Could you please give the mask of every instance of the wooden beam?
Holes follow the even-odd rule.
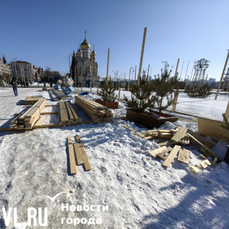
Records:
[[[229,49],[228,52],[227,56],[223,70],[221,77],[220,82],[218,86],[217,92],[215,98],[216,101],[218,96],[218,95],[221,85],[224,74],[227,64],[229,56]]]
[[[47,116],[41,116],[37,122],[36,121],[35,126],[41,126],[43,122],[46,117]]]
[[[76,144],[74,144],[75,154],[76,158],[76,162],[78,166],[79,165],[83,164],[83,162],[80,151],[78,143]]]
[[[175,145],[171,152],[166,159],[163,164],[163,166],[168,167],[169,167],[173,160],[177,155],[179,150],[180,150],[181,146]]]
[[[76,141],[78,144],[79,149],[84,165],[86,171],[87,171],[91,170],[91,166],[89,162],[85,151],[82,143],[80,139],[80,136],[78,135],[75,136]]]
[[[147,27],[145,27],[144,30],[143,39],[141,53],[140,62],[139,69],[138,78],[137,81],[139,87],[140,85],[140,81],[141,73],[142,63],[144,51],[145,41],[147,29]]]
[[[70,137],[68,137],[68,154],[69,158],[70,172],[71,174],[75,174],[77,173],[76,166],[75,158],[74,153],[72,141],[72,138]]]
[[[182,138],[186,135],[187,129],[186,127],[180,127],[179,129],[171,139],[172,141],[179,142],[181,139]]]
[[[160,147],[149,152],[149,153],[152,157],[156,158],[158,154],[165,151],[167,147],[165,146],[161,146],[163,147]]]
[[[190,151],[186,149],[180,149],[178,155],[178,161],[181,162],[188,164],[189,164],[190,159],[189,158]]]
[[[220,162],[224,160],[220,159],[222,158],[220,157],[213,152],[207,147],[203,144],[190,134],[188,133],[187,133],[189,137],[190,137],[203,147],[209,152],[216,157],[217,157]]]

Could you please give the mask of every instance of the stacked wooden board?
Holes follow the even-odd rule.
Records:
[[[82,96],[75,96],[75,103],[87,114],[94,123],[106,122],[111,120],[113,119],[113,115],[110,109],[96,102],[86,98]]]
[[[78,117],[78,116],[75,110],[74,109],[72,104],[68,101],[60,101],[58,105],[59,121],[59,123],[63,125],[72,124],[78,124],[82,123],[82,119]]]
[[[24,130],[31,129],[39,118],[40,115],[44,107],[45,107],[46,101],[45,99],[41,99],[38,101],[33,105],[30,108],[26,109],[23,111],[17,116],[12,120],[10,122],[10,129],[16,129],[21,130],[26,129]]]
[[[75,135],[76,142],[74,145],[71,137],[69,137],[67,138],[68,142],[68,154],[70,170],[70,174],[72,174],[72,175],[77,173],[76,165],[84,165],[85,171],[87,171],[91,170],[91,166],[89,162],[85,151],[79,135]]]
[[[41,99],[43,99],[43,96],[27,96],[23,101],[21,104],[22,105],[33,105],[34,104]]]

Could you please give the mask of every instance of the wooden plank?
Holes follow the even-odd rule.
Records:
[[[91,166],[89,162],[85,151],[82,143],[80,139],[80,136],[78,135],[75,136],[76,141],[78,144],[79,149],[84,165],[86,171],[87,171],[91,170]]]
[[[10,124],[16,124],[21,116],[29,109],[27,108],[26,108],[18,114],[17,117],[15,117],[12,121],[11,119]]]
[[[35,124],[33,127],[33,129],[42,128],[52,128],[59,127],[63,127],[63,125],[61,124],[57,124],[51,123],[53,124],[44,124],[36,126]]]
[[[179,142],[181,138],[182,138],[186,135],[187,129],[186,127],[180,127],[179,129],[171,139],[172,141]]]
[[[167,160],[165,159],[167,158],[169,154],[172,149],[171,147],[167,147],[165,151],[164,152],[160,152],[157,156],[159,158],[163,160]]]
[[[190,134],[188,132],[188,136],[189,136],[199,144],[203,147],[209,152],[216,157],[217,157],[220,162],[224,160],[220,159],[222,158],[220,157],[213,152],[207,147],[203,144]]]
[[[224,135],[227,136],[229,136],[229,129],[223,128],[222,126],[226,124],[223,122],[212,120],[204,118],[198,118],[198,132],[204,136],[210,136],[211,138],[212,139],[217,142],[218,141],[222,140],[228,142],[229,142],[229,139],[228,139],[222,136]]]
[[[76,166],[75,157],[73,148],[72,139],[71,137],[68,137],[68,154],[69,158],[70,172],[71,174],[75,174],[77,173]]]
[[[165,146],[161,146],[163,147],[160,147],[149,152],[149,153],[152,157],[156,158],[158,154],[165,151],[167,147]]]
[[[163,166],[168,167],[169,167],[173,160],[177,155],[179,150],[180,150],[181,146],[175,145],[171,152],[166,159],[163,164]]]
[[[180,149],[178,155],[178,161],[181,162],[188,164],[189,164],[190,158],[189,157],[190,151],[186,149]]]
[[[160,147],[170,145],[174,145],[175,144],[174,141],[169,140],[165,141],[164,140],[163,138],[162,141],[161,141],[158,143],[157,143]]]
[[[79,143],[75,144],[74,145],[76,159],[77,166],[78,165],[84,164],[83,163],[83,162],[80,151],[78,144]]]
[[[195,174],[196,174],[206,168],[211,165],[211,162],[207,159],[191,167],[190,168],[191,171]]]
[[[59,106],[57,104],[53,105],[55,104],[51,105],[53,104],[46,104],[45,107],[52,107]]]
[[[209,148],[214,144],[212,142],[208,141],[204,144],[207,148]],[[202,147],[198,150],[202,153],[206,153],[207,149],[203,147]]]
[[[36,121],[35,126],[41,126],[43,122],[46,117],[47,116],[41,116],[37,122]]]
[[[39,114],[41,115],[49,115],[58,114],[57,110],[56,112],[43,112]]]

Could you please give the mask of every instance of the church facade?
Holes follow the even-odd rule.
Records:
[[[96,61],[96,53],[94,49],[94,47],[92,52],[90,51],[91,47],[87,40],[86,35],[84,40],[81,44],[79,49],[78,49],[77,53],[73,52],[72,58],[72,62],[70,72],[71,76],[74,81],[76,80],[76,85],[80,85],[81,87],[81,83],[82,81],[82,86],[87,87],[91,86],[91,78],[92,80],[92,86],[97,85],[97,84],[100,79],[98,75],[98,64]]]

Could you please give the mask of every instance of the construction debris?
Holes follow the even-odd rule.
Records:
[[[90,118],[94,123],[99,123],[104,122],[111,121],[113,117],[111,110],[104,106],[98,103],[86,98],[82,96],[75,96],[75,102]]]
[[[191,171],[196,174],[206,168],[211,165],[211,162],[207,159],[191,167],[190,168]]]

